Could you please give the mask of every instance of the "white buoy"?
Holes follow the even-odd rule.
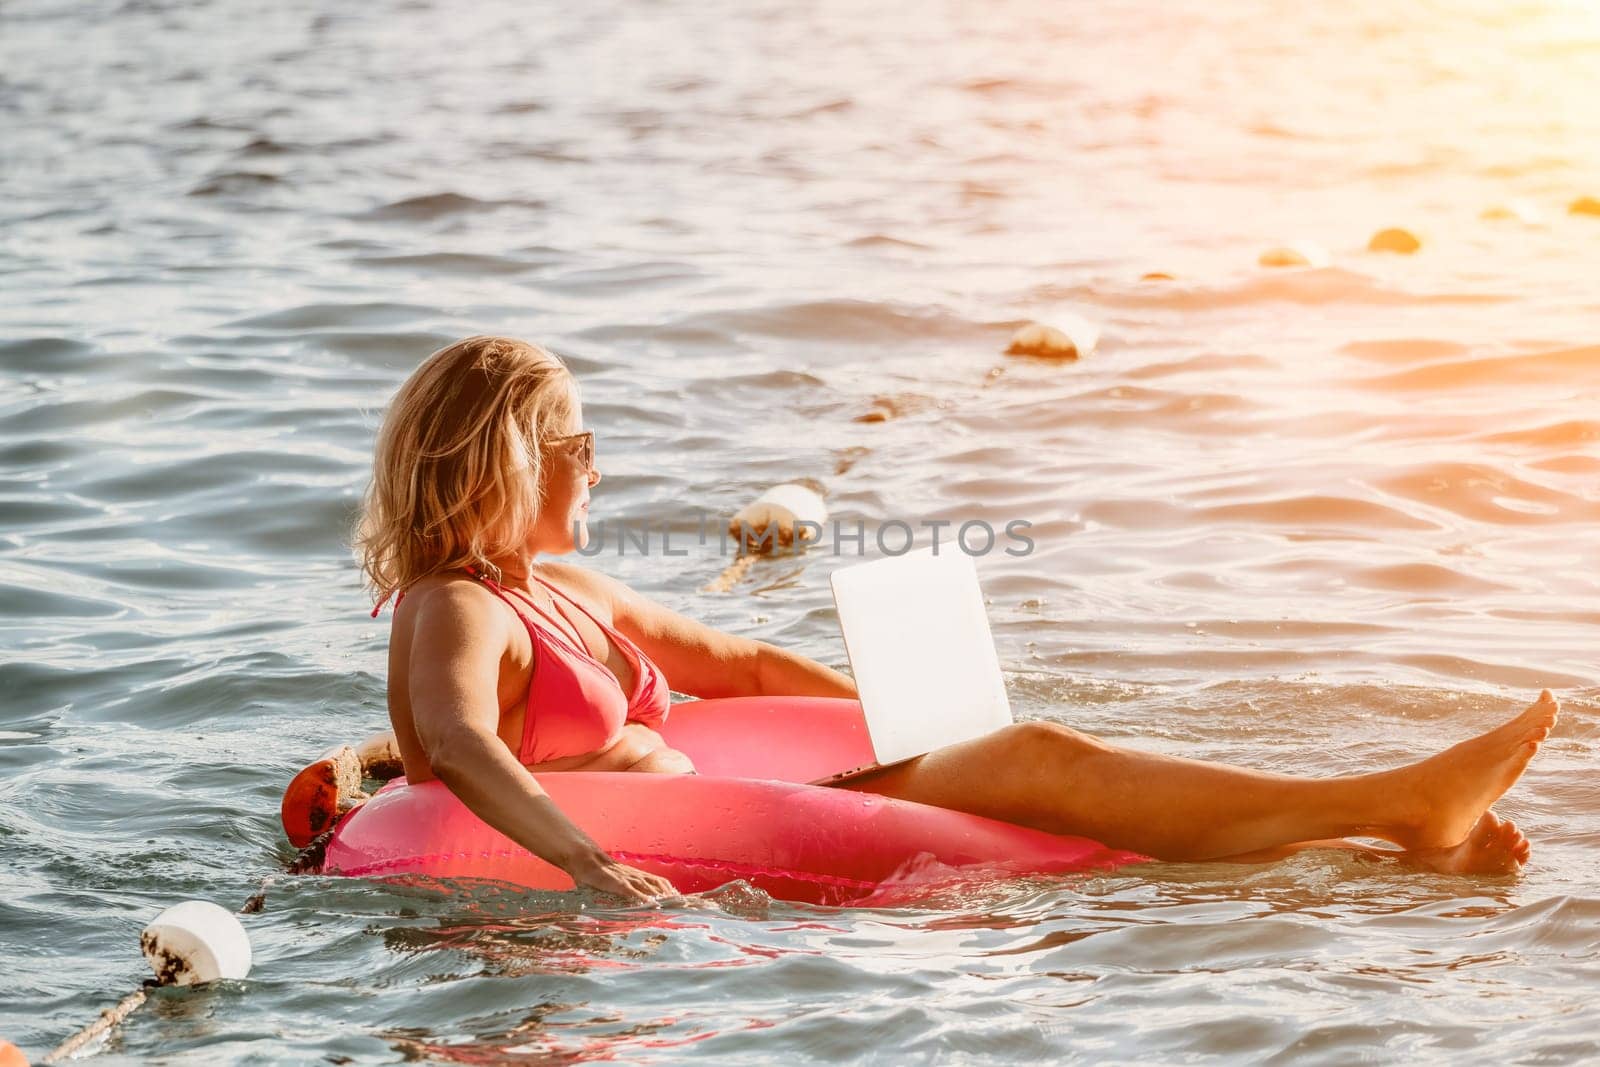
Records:
[[[155,985],[197,985],[221,979],[243,979],[249,974],[253,956],[247,933],[234,914],[211,902],[192,900],[169,907],[143,929],[139,943],[155,972]],[[42,1065],[58,1064],[73,1058],[91,1043],[98,1040],[146,1002],[148,992],[143,987],[125,996],[117,1005],[102,1012],[98,1019],[63,1042],[38,1062]]]
[[[746,551],[767,554],[779,548],[787,548],[819,539],[827,519],[827,508],[822,496],[812,488],[800,483],[783,483],[769,488],[758,498],[735,514],[729,523],[729,534],[742,541]]]
[[[1088,319],[1069,313],[1057,313],[1050,324],[1031,322],[1021,327],[1013,335],[1004,354],[1066,361],[1075,360],[1094,352],[1100,340],[1100,328]]]
[[[1544,223],[1543,214],[1535,203],[1525,198],[1515,198],[1502,203],[1494,204],[1484,209],[1479,218],[1487,220],[1508,220],[1515,221],[1527,226],[1539,226]]]
[[[702,588],[704,592],[729,592],[762,556],[791,553],[796,554],[807,544],[820,539],[829,514],[817,483],[780,483],[768,489],[754,501],[739,510],[729,522],[727,530],[738,546],[739,554],[717,578]]]
[[[211,902],[192,900],[169,907],[144,928],[139,941],[160,985],[193,985],[224,979],[242,979],[248,976],[252,961],[251,944],[242,925],[233,913]]]

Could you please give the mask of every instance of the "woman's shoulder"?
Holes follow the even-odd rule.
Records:
[[[504,610],[494,593],[478,581],[463,573],[451,572],[424,577],[409,587],[395,609],[395,625],[412,626],[422,617],[454,619],[482,623],[503,618]]]

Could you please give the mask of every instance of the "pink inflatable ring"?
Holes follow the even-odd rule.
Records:
[[[845,789],[809,786],[804,782],[871,761],[859,704],[855,700],[756,696],[677,703],[661,731],[669,744],[691,757],[700,774],[675,775],[574,772],[539,775],[540,784],[562,810],[614,858],[667,878],[682,892],[694,894],[742,879],[778,899],[823,904],[860,903],[896,890],[957,878],[1108,869],[1145,858],[1082,838],[1058,836],[986,818]],[[326,845],[321,873],[365,877],[416,876],[486,879],[537,889],[571,890],[571,878],[481,822],[440,782],[408,786],[400,778],[340,821]]]

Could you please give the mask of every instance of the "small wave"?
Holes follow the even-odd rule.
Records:
[[[1500,591],[1508,588],[1501,583],[1484,580],[1438,564],[1414,563],[1360,569],[1351,573],[1350,578],[1354,584],[1407,593],[1452,594],[1476,594]]]
[[[1550,448],[1571,448],[1600,441],[1600,420],[1566,420],[1546,425],[1497,433],[1482,438],[1484,442]]]
[[[1492,663],[1481,657],[1473,658],[1443,654],[1400,654],[1393,657],[1396,664],[1415,668],[1426,673],[1454,679],[1507,687],[1535,693],[1544,688],[1570,689],[1591,684],[1593,679],[1555,671],[1544,667],[1535,668],[1512,664]]]
[[[470,277],[488,275],[511,275],[535,269],[539,265],[524,262],[508,256],[467,253],[428,253],[413,255],[364,256],[354,258],[352,262],[359,265],[381,269],[395,269],[412,270],[422,274],[444,274]]]
[[[692,265],[672,260],[651,261],[647,260],[596,267],[578,268],[541,278],[537,284],[542,289],[556,290],[576,295],[608,298],[623,293],[666,288],[702,279],[704,271]]]
[[[532,141],[518,139],[493,141],[484,147],[485,158],[496,160],[517,159],[528,159],[567,164],[583,164],[592,162],[592,157],[577,145],[566,140]]]
[[[70,528],[98,520],[102,513],[100,509],[87,504],[50,497],[23,495],[11,493],[4,502],[7,535],[25,534],[32,536],[59,538]]]
[[[1485,177],[1498,180],[1515,179],[1544,174],[1564,172],[1570,171],[1574,163],[1568,156],[1548,155],[1536,155],[1526,159],[1515,161],[1504,161],[1480,167],[1478,172]]]
[[[97,347],[86,342],[68,338],[51,336],[41,336],[11,341],[0,341],[0,365],[9,370],[36,373],[59,373],[66,370],[86,370],[111,362],[113,358],[103,355]]]
[[[306,556],[341,557],[357,505],[355,497],[342,497],[317,486],[261,486],[244,483],[235,488],[227,486],[186,496],[180,506],[139,522],[137,528],[147,533],[158,530],[164,540],[204,542],[226,540],[233,549],[277,559],[297,560]]]
[[[931,250],[933,246],[907,239],[880,233],[876,233],[855,238],[845,242],[845,247],[861,249],[902,249],[921,252]]]
[[[420,319],[438,317],[441,313],[436,309],[417,305],[376,302],[341,304],[306,304],[231,321],[225,324],[223,328],[246,328],[262,330],[293,331],[331,327],[364,328],[395,326],[414,322]]]
[[[1450,389],[1486,385],[1503,385],[1507,386],[1600,384],[1600,346],[1587,346],[1552,352],[1513,356],[1478,358],[1437,363],[1386,376],[1369,379],[1364,384],[1373,388],[1418,390]]]
[[[8,469],[35,474],[66,465],[82,455],[86,448],[72,439],[52,439],[36,437],[17,440],[0,440],[0,470]]]
[[[826,387],[827,383],[824,379],[808,372],[782,369],[754,373],[719,375],[716,380],[719,385],[736,388],[751,388],[761,390],[786,391],[797,391],[803,393],[811,393]]]
[[[1107,427],[1160,427],[1167,430],[1181,428],[1191,432],[1217,432],[1238,433],[1239,416],[1257,412],[1259,404],[1233,393],[1193,393],[1120,385],[1079,393],[1071,398],[1071,408],[1058,407],[1036,413],[1054,425],[1080,424]]]
[[[1449,359],[1466,355],[1471,350],[1465,345],[1449,341],[1429,339],[1387,339],[1349,342],[1340,347],[1339,351],[1358,359],[1378,363],[1397,363],[1402,364]]]
[[[843,114],[854,110],[856,106],[853,100],[847,97],[840,97],[804,107],[789,112],[782,116],[784,120],[793,120],[809,118],[821,115],[834,115]]]
[[[190,189],[187,195],[197,197],[246,195],[283,184],[284,180],[279,176],[264,172],[246,171],[231,171],[214,175]]]
[[[234,655],[203,666],[167,659],[139,664],[132,668],[143,680],[102,703],[84,708],[86,719],[138,723],[142,729],[158,729],[209,721],[223,721],[249,714],[252,709],[271,706],[357,706],[359,682],[347,675],[309,669],[283,656],[253,652]]]
[[[1529,465],[1534,469],[1548,471],[1552,473],[1574,475],[1600,475],[1600,456],[1571,455],[1555,457],[1534,462]]]
[[[444,192],[416,196],[392,202],[359,214],[354,217],[379,220],[430,221],[454,215],[490,212],[508,208],[543,210],[546,206],[543,201],[528,199],[485,200],[452,192]]]
[[[206,132],[217,131],[235,133],[258,134],[253,127],[236,122],[217,119],[206,116],[198,116],[194,118],[171,124],[167,128],[174,132]]]
[[[959,190],[959,199],[964,204],[970,204],[985,201],[1007,199],[1010,194],[1003,188],[991,183],[968,180],[960,183]]]
[[[846,299],[836,299],[770,305],[758,308],[732,308],[695,314],[679,320],[674,326],[708,329],[725,336],[749,334],[798,340],[825,341],[847,340],[864,345],[875,341],[986,340],[999,332],[994,328],[956,315],[941,307]]]
[[[1264,357],[1249,355],[1226,355],[1212,353],[1165,362],[1153,363],[1131,369],[1123,377],[1134,380],[1171,377],[1189,374],[1209,374],[1242,370],[1269,371],[1278,365]]]
[[[1190,509],[1163,501],[1144,499],[1122,500],[1102,500],[1091,501],[1082,508],[1082,518],[1102,524],[1125,529],[1167,529],[1180,528],[1193,521]],[[1037,528],[1028,532],[1037,540],[1042,540]]]
[[[1221,285],[1167,283],[1158,287],[1132,281],[1118,286],[1103,285],[1056,287],[1049,291],[1058,299],[1090,300],[1106,306],[1169,309],[1196,312],[1269,303],[1285,303],[1311,305],[1338,304],[1415,307],[1501,303],[1515,298],[1506,293],[1422,292],[1403,289],[1367,275],[1336,267],[1251,273]]]
[[[1400,509],[1360,498],[1321,494],[1224,505],[1202,509],[1199,514],[1208,520],[1341,530],[1431,530],[1440,528],[1438,524],[1409,514]]]
[[[0,419],[0,430],[19,437],[31,434],[51,435],[68,426],[79,432],[89,427],[130,418],[170,417],[191,405],[211,400],[209,396],[194,391],[169,389],[150,389],[122,396],[103,396],[97,399],[58,399],[54,397]]]
[[[153,465],[136,465],[124,471],[80,484],[75,491],[94,500],[122,504],[159,501],[170,497],[173,485],[182,485],[187,497],[225,488],[244,488],[271,482],[274,494],[299,477],[313,480],[347,472],[346,464],[327,457],[288,453],[260,451],[212,454]]]
[[[963,91],[981,95],[991,95],[1021,88],[1021,83],[1011,79],[994,77],[974,77],[958,83],[957,88]]]
[[[123,605],[112,601],[41,588],[32,584],[19,584],[0,579],[0,616],[21,619],[37,619],[46,617],[67,618],[100,619],[118,616],[126,610]],[[14,697],[14,691],[8,690],[8,696]]]
[[[1498,524],[1515,524],[1593,521],[1600,518],[1600,502],[1587,501],[1516,476],[1491,465],[1466,463],[1441,463],[1408,470],[1377,483],[1387,492],[1432,508],[1439,508],[1480,521]]]
[[[254,138],[235,152],[236,156],[246,158],[269,157],[284,155],[304,151],[300,146],[283,143],[266,136],[259,136]]]
[[[1245,132],[1258,137],[1279,140],[1320,140],[1320,138],[1270,120],[1263,120],[1245,125]]]

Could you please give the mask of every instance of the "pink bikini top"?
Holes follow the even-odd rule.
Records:
[[[588,612],[581,604],[569,597],[633,662],[636,673],[632,695],[625,694],[615,674],[584,648],[574,646],[545,612],[525,594],[502,587],[481,574],[473,574],[512,607],[527,629],[535,650],[518,759],[525,765],[601,751],[619,738],[625,722],[639,722],[654,729],[665,720],[671,702],[665,675],[632,641]],[[552,602],[570,627],[571,623],[555,596],[566,596],[535,576],[552,594]],[[526,604],[552,625],[548,628],[539,625],[519,606]]]

